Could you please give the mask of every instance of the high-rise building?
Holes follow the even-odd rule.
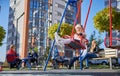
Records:
[[[16,47],[16,51],[22,55],[22,57],[25,57],[27,55],[27,51],[30,49],[34,48],[35,47],[39,49],[37,50],[43,49],[45,47],[46,43],[45,37],[46,33],[45,30],[46,32],[47,22],[47,16],[48,4],[48,0],[10,0],[9,18],[8,28],[7,47],[7,51],[9,48],[10,44],[14,44]]]
[[[59,23],[61,19],[63,13],[67,2],[69,0],[49,0],[49,4],[48,17],[48,29],[49,27],[50,26],[56,23]],[[73,24],[75,18],[76,8],[75,6],[69,5],[66,11],[65,18],[64,16],[63,23],[65,23]],[[48,42],[49,42],[49,41],[48,40]]]
[[[13,44],[15,45],[16,49],[17,52],[20,53],[21,53],[22,49],[24,48],[22,48],[24,39],[23,36],[24,33],[22,32],[25,31],[24,27],[29,26],[25,24],[26,19],[25,21],[25,15],[27,15],[27,12],[25,11],[25,7],[27,7],[25,4],[27,3],[25,1],[27,0],[10,0],[9,15],[8,29],[7,42],[7,50],[8,50],[10,45]],[[21,51],[17,51],[20,50],[21,50]]]
[[[46,49],[47,37],[47,31],[48,27],[55,23],[58,23],[60,20],[66,4],[66,0],[10,0],[9,17],[8,29],[7,44],[7,51],[9,48],[10,44],[14,44],[16,47],[16,51],[21,54],[23,58],[24,57],[27,55],[27,51],[34,48],[38,48],[39,53],[40,52],[42,52]],[[70,6],[69,6],[66,12],[66,16],[64,18],[63,22],[64,22],[68,23],[73,24],[75,16],[75,11],[74,11],[76,7]]]
[[[112,6],[112,7],[116,8],[117,11],[120,12],[120,0],[111,0],[112,4],[111,2]],[[120,31],[118,30],[114,30],[116,31],[112,31],[112,34],[113,38],[120,38]],[[113,40],[112,43],[114,45],[120,45],[120,41],[118,40]],[[109,0],[105,0],[105,7],[109,6]],[[106,34],[107,38],[109,36],[107,32]]]
[[[50,0],[49,3],[51,3],[49,9],[49,17],[48,15],[49,19],[49,22],[50,26],[55,23],[59,23],[61,18],[66,5],[66,2],[69,0]],[[75,11],[76,7],[74,6],[68,6],[67,11],[66,9],[66,14],[63,20],[63,22],[70,23],[68,24],[73,24],[75,16]]]
[[[63,13],[68,0],[49,0],[49,4],[48,17],[48,26],[50,26],[56,23],[59,23],[62,17],[62,15]],[[76,9],[77,3],[73,5],[69,5],[66,11],[65,17],[63,19],[63,23],[66,23],[73,24],[74,22],[76,11]],[[69,51],[72,50],[67,47],[68,48],[66,48],[65,46],[64,51],[65,49],[64,53],[65,52],[64,54],[68,57],[72,57],[73,55],[73,51]],[[59,53],[62,54],[63,51],[59,46],[58,46],[58,51],[62,51],[62,52]],[[47,42],[50,44],[49,41],[50,43],[49,38]]]

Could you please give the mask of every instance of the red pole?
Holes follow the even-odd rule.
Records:
[[[71,36],[73,37],[74,33],[74,29],[76,24],[76,22],[78,19],[80,15],[81,10],[81,6],[82,0],[80,0],[79,2],[78,0],[77,7],[78,10],[77,11],[76,17],[74,21],[74,26],[73,27]],[[79,20],[78,22],[80,22]]]
[[[90,4],[88,10],[86,18],[84,25],[84,33],[85,31],[87,22],[90,11],[91,6],[92,4],[92,0],[90,0]]]
[[[110,26],[109,24],[110,28],[110,37],[109,38],[110,42],[109,46],[112,46],[112,11],[111,0],[109,0],[109,16],[110,14],[109,18],[109,22]]]

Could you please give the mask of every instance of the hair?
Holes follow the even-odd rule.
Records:
[[[75,29],[78,27],[79,27],[83,28],[84,27],[80,24],[76,24]]]
[[[12,43],[12,45],[10,45],[10,49],[13,49],[15,47]]]

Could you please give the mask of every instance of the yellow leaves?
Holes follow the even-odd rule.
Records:
[[[70,35],[71,33],[72,27],[73,26],[67,23],[62,23],[60,30],[60,32],[58,33],[61,37],[65,35]],[[48,36],[52,39],[54,39],[54,33],[57,31],[58,27],[59,24],[53,24],[48,30]]]
[[[109,31],[109,15],[110,17],[109,12],[109,8],[104,8],[104,9],[100,11],[95,15],[93,19],[94,21],[94,26],[98,31],[99,29],[99,32]],[[117,25],[120,25],[120,12],[116,12],[116,11],[113,7],[112,9],[112,22],[113,30],[119,30],[120,30],[119,27],[120,29],[120,26]]]

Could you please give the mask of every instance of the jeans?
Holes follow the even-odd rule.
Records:
[[[70,61],[69,68],[71,68],[76,60],[79,60],[79,56],[77,57],[73,57]]]
[[[86,67],[89,67],[89,58],[97,58],[97,55],[94,53],[87,53],[86,57],[82,60],[84,60],[85,58],[86,62]]]
[[[89,66],[88,62],[89,64],[89,58],[97,58],[97,55],[94,53],[87,53],[87,55],[83,58],[81,58],[83,62],[84,59],[86,62],[86,67],[90,67]],[[71,68],[76,60],[80,60],[79,59],[80,56],[76,57],[73,57],[70,61],[69,68]]]

